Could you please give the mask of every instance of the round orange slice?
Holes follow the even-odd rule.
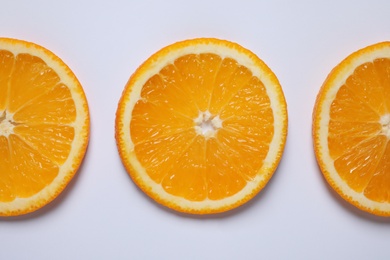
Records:
[[[130,78],[119,101],[116,118],[116,137],[119,154],[130,176],[139,187],[154,200],[163,205],[177,211],[195,214],[206,214],[222,212],[238,207],[253,198],[267,183],[277,167],[284,148],[287,132],[287,115],[286,104],[282,89],[274,73],[255,54],[239,45],[228,41],[211,38],[199,38],[175,43],[160,50],[144,62]]]
[[[313,114],[313,136],[315,153],[320,167],[326,180],[335,191],[348,202],[365,211],[382,216],[390,216],[390,42],[382,42],[364,48],[350,55],[332,70],[318,94]]]
[[[52,201],[66,186],[77,171],[86,150],[89,134],[89,115],[87,101],[82,88],[75,76],[65,63],[50,51],[33,43],[20,40],[5,38],[0,38],[0,216],[9,216],[25,214],[37,210]]]

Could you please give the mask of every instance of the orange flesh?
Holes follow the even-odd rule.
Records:
[[[201,54],[197,55],[187,55],[177,59],[174,63],[166,66],[160,72],[149,79],[142,89],[140,98],[134,106],[130,128],[136,156],[152,180],[161,185],[167,193],[193,201],[201,201],[206,199],[217,200],[236,194],[251,180],[258,175],[268,151],[273,134],[273,116],[268,96],[262,82],[245,67],[238,64],[233,59],[220,57],[214,54]],[[200,125],[194,120],[204,113],[210,113],[210,120],[202,122],[208,125],[212,119],[219,119],[223,125],[212,128],[213,136],[208,136],[196,131],[195,127]]]
[[[364,193],[366,197],[374,201],[383,202],[390,202],[390,139],[389,141],[390,126],[388,122],[381,122],[381,119],[390,117],[390,59],[377,59],[370,63],[366,63],[358,67],[339,90],[336,97],[331,106],[329,128],[329,139],[328,137],[330,155],[335,161],[334,165],[337,171],[347,184],[355,191]]]
[[[23,198],[32,196],[49,184],[58,175],[59,167],[68,157],[74,136],[74,129],[70,125],[76,118],[75,106],[68,87],[61,83],[58,75],[39,58],[28,54],[21,54],[15,55],[8,51],[0,50],[0,202],[12,201],[16,198]]]

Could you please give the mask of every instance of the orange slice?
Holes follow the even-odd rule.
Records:
[[[326,179],[336,192],[348,202],[363,210],[377,215],[390,216],[390,66],[390,42],[382,42],[362,49],[352,54],[333,69],[320,90],[316,102],[313,115],[313,131],[314,147],[319,165]]]
[[[157,52],[144,62],[131,77],[124,90],[118,106],[116,120],[116,137],[119,153],[128,172],[134,181],[143,191],[160,204],[181,212],[197,214],[206,214],[227,211],[245,203],[256,195],[266,184],[273,174],[280,160],[286,139],[287,129],[287,117],[286,104],[281,87],[275,75],[255,54],[235,43],[211,38],[200,38],[175,43]]]
[[[87,147],[89,132],[89,115],[87,101],[82,88],[75,76],[62,60],[46,49],[33,43],[7,38],[0,38],[0,216],[8,216],[25,214],[39,209],[51,201],[65,188],[76,172],[81,162]]]

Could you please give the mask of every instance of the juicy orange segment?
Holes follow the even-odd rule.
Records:
[[[282,90],[275,76],[265,64],[251,52],[236,44],[222,40],[202,38],[175,43],[161,50],[148,59],[129,80],[118,106],[116,122],[116,137],[120,156],[130,175],[138,186],[156,201],[166,206],[179,211],[197,214],[215,213],[229,210],[243,204],[257,194],[270,179],[278,164],[284,147],[287,131],[287,116],[286,105]]]
[[[332,187],[346,200],[363,210],[379,215],[390,216],[390,97],[390,43],[384,42],[367,47],[352,54],[337,66],[328,77],[318,95],[314,112],[313,133],[317,158],[324,175]]]
[[[88,141],[89,131],[89,116],[87,102],[82,87],[68,67],[57,57],[49,51],[35,44],[14,39],[0,38],[0,215],[6,216],[23,214],[34,211],[50,202],[62,191],[73,176],[80,164],[85,152]]]

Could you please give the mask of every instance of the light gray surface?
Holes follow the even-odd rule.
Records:
[[[0,36],[17,38],[35,42],[53,51],[69,65],[82,83],[89,101],[92,121],[90,145],[84,162],[77,176],[62,195],[47,207],[29,216],[0,220],[0,259],[390,259],[390,220],[371,216],[357,210],[340,199],[325,183],[315,161],[311,138],[311,117],[316,95],[326,76],[335,65],[352,52],[367,45],[390,39],[390,1],[229,1],[74,1],[1,1],[0,16]],[[116,107],[125,83],[137,67],[153,53],[168,44],[193,37],[216,37],[236,42],[251,50],[267,63],[281,81],[288,104],[289,132],[286,147],[280,166],[266,188],[248,204],[229,213],[208,217],[198,217],[178,214],[157,205],[138,190],[126,173],[119,159],[114,138],[114,122]]]

